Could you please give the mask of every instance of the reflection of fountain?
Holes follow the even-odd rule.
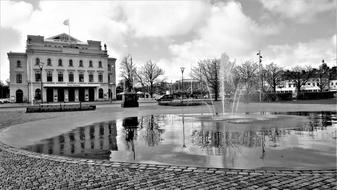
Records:
[[[126,133],[125,139],[127,143],[128,149],[130,149],[130,145],[133,153],[133,157],[135,161],[135,150],[134,141],[135,131],[137,131],[138,122],[138,118],[136,117],[129,117],[124,119],[123,120],[123,124],[122,124],[125,129]]]

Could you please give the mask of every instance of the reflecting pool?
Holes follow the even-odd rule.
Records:
[[[124,161],[142,163],[155,163],[198,166],[228,168],[282,168],[315,169],[336,168],[336,159],[337,117],[336,112],[312,112],[268,113],[250,113],[242,114],[238,117],[214,117],[210,115],[178,114],[151,115],[142,117],[131,117],[118,120],[107,121],[79,127],[66,133],[50,138],[43,139],[33,144],[23,146],[24,149],[41,153],[63,155],[72,157],[96,159],[104,159],[114,161]]]

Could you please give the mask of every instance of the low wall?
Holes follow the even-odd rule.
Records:
[[[29,106],[26,109],[26,113],[39,112],[53,112],[72,111],[79,111],[94,110],[96,109],[96,105],[92,105],[79,103],[74,103],[68,104],[62,103],[64,104],[59,103],[61,104],[44,104]]]

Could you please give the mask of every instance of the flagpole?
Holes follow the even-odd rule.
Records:
[[[68,36],[69,40],[68,38],[70,44],[70,22],[69,22],[68,26],[68,30],[69,38]]]

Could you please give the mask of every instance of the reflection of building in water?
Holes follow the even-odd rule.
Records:
[[[114,151],[118,150],[116,138],[117,134],[116,121],[111,121],[107,122],[103,122],[88,126],[76,128],[68,133],[64,134],[51,138],[43,140],[39,144],[33,145],[26,147],[26,149],[36,152],[50,154],[64,155],[77,157],[94,158],[103,158],[108,159],[110,154],[110,150]]]

